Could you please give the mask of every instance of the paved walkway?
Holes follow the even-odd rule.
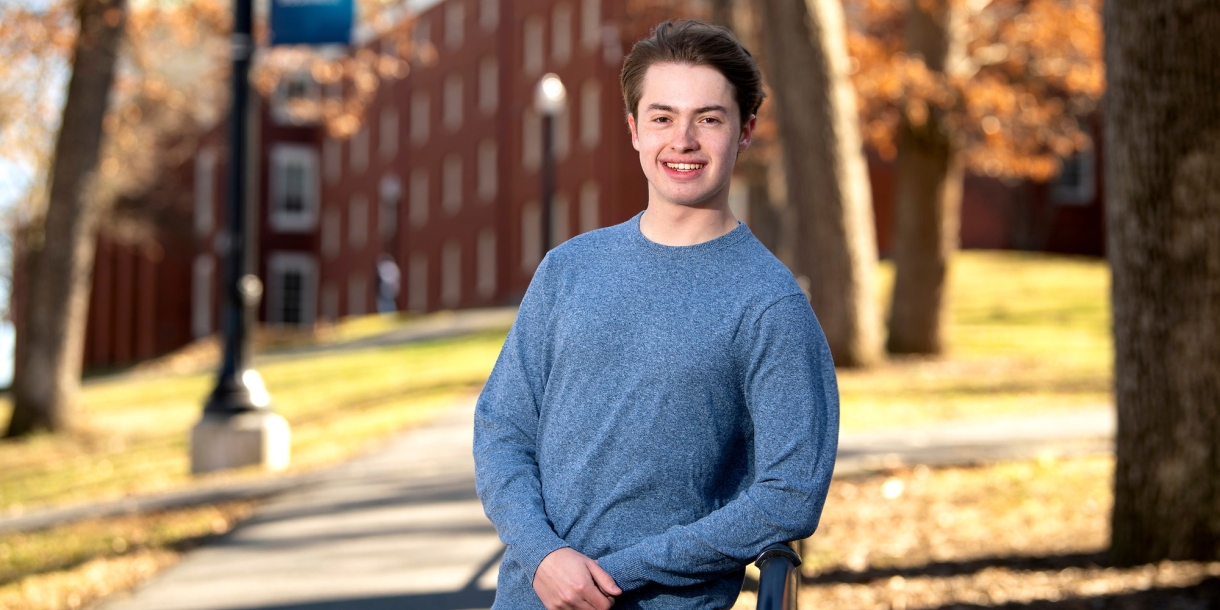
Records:
[[[488,608],[493,598],[496,569],[503,550],[475,495],[471,451],[472,404],[463,404],[428,426],[410,431],[382,451],[354,460],[268,502],[249,520],[219,542],[192,553],[131,596],[110,600],[101,610],[315,610],[349,608],[365,610],[463,610]],[[940,425],[933,429],[843,436],[837,475],[903,464],[925,463],[946,464],[1059,454],[1108,452],[1114,428],[1113,414],[1108,408],[1019,419]]]

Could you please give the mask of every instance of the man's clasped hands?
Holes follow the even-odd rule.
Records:
[[[548,554],[539,565],[534,575],[533,586],[540,599],[548,610],[606,610],[613,606],[615,597],[623,593],[611,576],[594,560],[566,546]]]

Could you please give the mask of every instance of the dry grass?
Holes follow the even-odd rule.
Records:
[[[86,607],[105,596],[131,589],[162,569],[176,563],[181,553],[207,540],[226,533],[253,510],[253,502],[232,502],[223,504],[141,515],[91,520],[36,532],[0,536],[0,607],[9,610],[66,610]]]
[[[1215,608],[1220,601],[1220,562],[1169,562],[1129,567],[1109,566],[1106,556],[1113,462],[1109,457],[1058,461],[1016,462],[978,468],[915,469],[837,480],[832,486],[818,532],[800,545],[803,558],[801,609],[836,610],[1005,607],[1058,609]],[[753,608],[754,594],[745,592],[736,609]]]

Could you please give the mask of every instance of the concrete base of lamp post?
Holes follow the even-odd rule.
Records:
[[[203,419],[194,426],[191,433],[191,473],[195,474],[254,465],[260,465],[269,470],[283,470],[289,465],[291,433],[287,421],[279,414],[269,411],[260,410],[240,413],[233,415],[220,415],[205,413]]]

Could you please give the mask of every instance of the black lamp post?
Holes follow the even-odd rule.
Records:
[[[558,76],[552,72],[542,77],[535,90],[535,108],[542,118],[542,150],[540,202],[542,255],[545,256],[551,247],[552,219],[552,203],[555,186],[555,169],[553,133],[555,117],[563,113],[566,107],[566,89]]]
[[[232,91],[225,223],[222,236],[225,257],[222,319],[223,359],[214,389],[206,400],[202,418],[191,431],[191,472],[199,473],[258,464],[271,469],[283,469],[289,464],[290,432],[286,420],[270,410],[271,401],[259,374],[250,367],[251,345],[249,331],[254,322],[254,308],[262,294],[262,284],[256,276],[248,272],[247,197],[247,165],[249,70],[254,47],[252,35],[252,0],[235,0],[234,24],[231,36],[232,67]]]
[[[262,293],[262,285],[256,276],[248,273],[246,220],[247,208],[246,152],[249,127],[247,108],[250,87],[248,75],[254,46],[252,35],[252,0],[235,0],[234,24],[231,39],[233,66],[229,157],[227,177],[228,192],[224,234],[225,254],[222,326],[223,338],[223,360],[215,387],[205,404],[205,415],[227,417],[241,412],[270,408],[270,399],[257,372],[248,367],[251,353],[249,329],[253,311]]]

